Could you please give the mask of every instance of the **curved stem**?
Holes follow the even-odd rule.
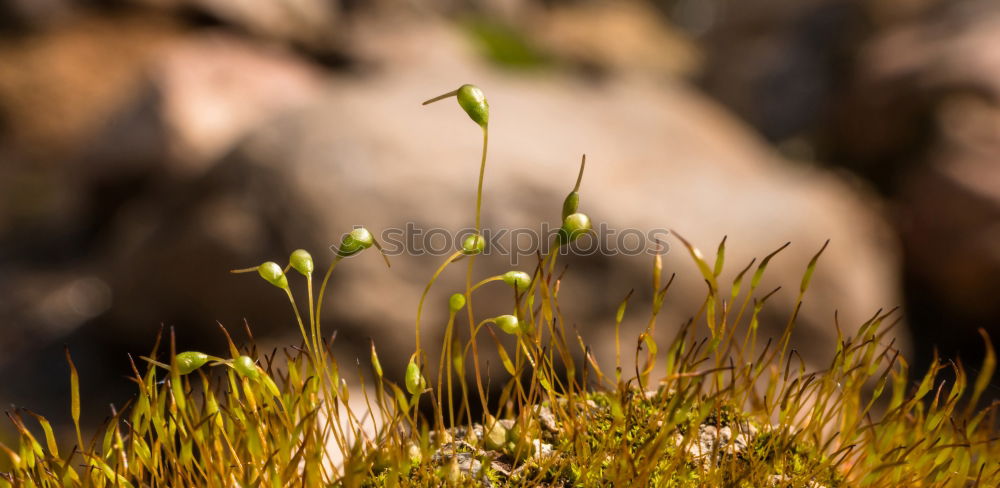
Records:
[[[423,306],[430,289],[440,275],[448,265],[463,255],[462,251],[457,251],[450,255],[435,272],[425,287],[425,288],[418,303],[418,308],[416,316],[415,339],[415,343],[417,355],[417,360],[420,361],[420,354],[421,350],[420,343],[420,326]]]
[[[578,192],[581,184],[584,172],[586,160],[586,156],[585,153],[582,157],[581,165],[575,185],[572,192]]]
[[[548,273],[550,277],[554,276],[555,265],[560,251],[558,248],[555,252],[550,255],[549,264],[548,262],[549,268]]]
[[[458,93],[458,89],[452,91],[438,96],[430,99],[423,102],[422,105],[427,105],[434,102],[457,95]]]
[[[339,375],[334,374],[331,378],[331,372],[328,366],[326,352],[319,352],[323,347],[321,321],[321,313],[327,285],[334,269],[343,257],[338,254],[331,263],[326,272],[320,286],[319,292],[315,299],[315,314],[312,320],[313,339],[321,363],[316,365],[317,375],[322,393],[326,400],[329,418],[333,419],[333,431],[338,443],[344,445],[346,438],[339,420],[340,416],[336,407],[340,396],[338,390],[340,386],[335,378]],[[310,297],[310,307],[313,307],[312,278],[311,272],[308,277],[308,289]],[[345,401],[344,406],[350,411]],[[334,361],[334,370],[337,365]]]
[[[499,281],[503,279],[502,275],[497,275],[485,279],[479,282],[472,286],[470,291],[474,292],[474,291],[488,283],[495,281]]]
[[[315,320],[317,331],[321,331],[321,311],[324,300],[325,292],[329,279],[334,269],[343,257],[341,255],[337,255],[325,274],[321,284],[317,300]]]
[[[545,254],[541,255],[541,260],[535,271],[528,289],[524,296],[527,297],[527,316],[531,327],[535,326],[533,307],[534,300],[534,296],[538,287],[545,276],[546,268],[553,255],[560,251],[555,247],[558,242],[558,238],[553,237]]]
[[[453,402],[451,402],[452,394],[451,372],[452,366],[450,361],[446,361],[446,358],[451,358],[453,352],[451,352],[454,321],[456,316],[456,312],[450,312],[446,328],[442,352],[439,362],[437,400],[439,408],[441,408],[442,402],[442,382],[444,377],[447,377],[449,418],[449,425],[454,425],[455,420]],[[502,275],[497,275],[482,280],[471,287],[470,293],[491,282],[502,280]],[[436,279],[437,275],[444,268],[444,264],[435,275],[431,282]],[[443,411],[439,420],[443,425]],[[424,296],[421,297],[421,304],[422,306]],[[429,286],[428,286],[424,293],[425,297]]]
[[[315,317],[315,307],[313,289],[312,275],[310,272],[307,276],[307,291],[308,295],[309,317],[310,333],[313,344],[317,347],[317,333]]]
[[[315,355],[312,350],[313,349],[312,344],[306,332],[306,330],[300,314],[293,296],[289,288],[284,288],[284,289],[293,308],[294,313],[304,341],[305,346],[309,352],[310,357],[314,362],[315,366]]]
[[[488,318],[490,319],[485,319],[478,324],[471,328],[471,336],[468,342],[463,349],[462,357],[466,357],[470,348],[475,349],[475,338],[478,334],[481,329],[487,324],[495,324],[494,318]]]
[[[539,265],[536,269],[527,293],[526,295],[530,296],[534,293],[539,282],[545,275],[546,268],[553,255],[559,253],[558,241],[559,243],[558,237],[553,237],[545,253],[541,255],[541,260]]]
[[[483,188],[485,170],[487,157],[488,137],[488,126],[483,126],[483,143],[480,169],[478,181],[475,217],[475,227],[477,235],[481,233],[481,212]]]

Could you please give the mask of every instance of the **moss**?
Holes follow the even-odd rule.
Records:
[[[372,375],[362,391],[368,410],[353,411],[338,364],[320,336],[321,307],[330,274],[341,259],[379,245],[367,230],[355,229],[330,264],[308,314],[301,314],[282,267],[272,262],[265,278],[287,295],[305,346],[267,357],[258,356],[253,343],[238,347],[223,328],[228,348],[226,357],[185,353],[210,360],[195,367],[157,361],[158,348],[147,358],[145,371],[135,364],[136,400],[117,413],[91,442],[84,439],[79,424],[81,405],[78,373],[70,360],[70,410],[76,432],[75,448],[60,447],[47,419],[17,410],[7,413],[19,435],[9,446],[0,443],[0,487],[237,486],[437,487],[442,486],[654,486],[672,488],[809,488],[928,486],[1000,486],[1000,443],[996,442],[996,407],[975,410],[996,366],[995,353],[987,341],[987,357],[975,381],[958,364],[951,365],[956,379],[948,389],[936,388],[941,365],[936,361],[922,378],[913,382],[907,366],[884,336],[891,313],[875,315],[852,337],[837,337],[834,363],[823,372],[790,371],[793,356],[783,338],[768,338],[770,354],[755,355],[760,313],[768,296],[756,289],[774,252],[761,261],[741,287],[742,271],[727,291],[719,285],[724,266],[725,238],[711,267],[702,252],[678,236],[709,288],[702,308],[668,345],[658,346],[647,329],[636,343],[635,357],[650,367],[632,378],[623,377],[620,363],[608,378],[588,356],[587,375],[573,358],[579,353],[562,314],[575,304],[559,303],[558,252],[542,255],[531,281],[510,304],[519,322],[514,358],[496,341],[507,376],[484,377],[476,346],[488,347],[483,331],[493,332],[490,319],[476,321],[470,306],[464,308],[474,326],[468,338],[452,334],[462,300],[452,301],[440,358],[429,358],[420,345],[420,314],[427,292],[420,298],[415,329],[416,349],[407,362],[408,382],[385,377],[373,343],[371,350]],[[464,87],[426,102],[455,96],[483,131],[483,147],[474,217],[479,233],[488,126],[488,103],[477,88],[473,107],[461,99]],[[498,422],[491,417],[469,418],[483,384],[501,385],[500,398],[490,398],[510,416],[487,444],[483,426]],[[664,298],[661,256],[653,261],[651,330]],[[457,251],[438,268],[425,289],[455,260],[468,258],[470,278],[475,257]],[[820,253],[808,263],[798,290],[804,294]],[[438,363],[445,367],[436,381],[424,377]],[[331,449],[345,459],[339,467],[327,463]],[[581,205],[578,176],[571,211]],[[655,393],[627,386],[660,384]],[[504,280],[498,275],[483,279],[476,287]],[[312,292],[312,266],[308,266],[306,292]],[[375,436],[358,426],[362,421],[375,428]],[[459,296],[472,298],[471,281]],[[865,388],[878,381],[874,394]]]

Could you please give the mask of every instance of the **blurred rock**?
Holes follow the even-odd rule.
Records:
[[[35,28],[46,25],[72,14],[72,0],[6,0],[0,3],[0,32],[8,30],[22,30],[28,28]]]
[[[47,159],[65,157],[74,153],[103,126],[112,111],[131,97],[142,77],[142,67],[147,63],[152,52],[177,33],[179,27],[168,19],[153,16],[130,14],[105,14],[77,17],[75,21],[57,25],[48,30],[3,39],[0,46],[0,119],[3,123],[0,141],[8,151],[34,159]]]
[[[694,74],[700,69],[701,55],[695,44],[680,31],[671,25],[647,3],[635,1],[606,1],[557,6],[544,13],[533,17],[532,35],[542,47],[565,62],[592,73],[617,76],[638,74],[662,77],[686,77]]]
[[[103,222],[93,228],[93,247],[79,265],[107,285],[110,308],[72,335],[75,351],[87,340],[103,359],[147,343],[162,323],[176,327],[179,348],[222,348],[214,320],[238,330],[244,317],[260,336],[282,334],[281,345],[294,341],[297,332],[285,297],[255,276],[228,274],[228,270],[271,260],[284,261],[295,247],[311,249],[321,269],[333,255],[326,250],[354,225],[365,225],[377,234],[388,228],[461,229],[471,225],[481,134],[451,100],[422,108],[420,101],[471,81],[484,88],[492,105],[490,162],[487,168],[483,222],[491,229],[557,227],[561,201],[575,180],[580,153],[590,156],[580,206],[594,221],[618,230],[676,229],[711,256],[722,235],[728,235],[726,282],[754,256],[759,258],[790,240],[794,244],[773,261],[760,292],[786,286],[768,302],[761,335],[777,335],[787,321],[805,265],[827,238],[832,238],[799,318],[794,345],[813,367],[822,367],[835,350],[834,310],[840,310],[840,325],[848,334],[878,309],[898,304],[894,245],[869,199],[834,174],[781,160],[731,116],[682,83],[642,77],[610,78],[600,85],[552,73],[522,78],[488,68],[457,29],[423,18],[418,22],[389,21],[356,26],[357,46],[380,69],[320,80],[286,54],[271,55],[252,42],[195,37],[167,48],[166,55],[150,72],[150,84],[111,123],[78,175],[94,183],[90,199],[101,203]],[[384,358],[406,358],[412,349],[413,321],[419,295],[442,256],[395,256],[390,271],[372,251],[343,262],[335,271],[325,312],[327,334],[337,328],[342,360],[365,354],[368,336],[375,337]],[[577,325],[605,365],[612,357],[613,313],[630,288],[635,290],[622,334],[630,345],[648,317],[650,254],[630,256],[569,256],[559,261],[570,266],[560,292],[567,323]],[[671,237],[672,250],[665,258],[665,271],[679,273],[656,331],[661,342],[698,310],[705,287],[689,257]],[[437,343],[446,314],[444,300],[464,285],[464,271],[450,269],[433,287],[424,313],[425,341]],[[509,289],[489,286],[474,302],[479,317],[509,312]],[[34,362],[55,362],[50,352],[26,344],[7,362],[24,369]],[[479,276],[510,270],[509,258],[491,255],[480,260]],[[400,374],[405,362],[385,360],[386,374]],[[531,270],[530,256],[515,267]]]
[[[841,100],[830,130],[829,143],[833,157],[872,179],[888,192],[892,192],[894,177],[918,166],[931,153],[945,131],[957,133],[942,116],[953,113],[952,121],[958,121],[962,111],[945,110],[952,102],[979,98],[991,104],[1000,92],[1000,84],[997,80],[996,30],[1000,17],[999,9],[991,2],[965,1],[888,29],[871,39],[860,52],[854,76]]]
[[[256,289],[251,281],[234,282],[228,274],[234,249],[255,257],[266,254],[270,224],[299,235],[286,209],[269,221],[253,200],[243,201],[225,197],[199,200],[194,210],[185,199],[193,188],[204,189],[203,175],[250,131],[316,98],[324,77],[314,66],[282,50],[216,32],[174,37],[150,50],[140,71],[144,76],[119,94],[118,108],[88,108],[86,115],[105,112],[106,122],[71,127],[89,136],[51,137],[77,153],[65,164],[30,164],[43,153],[28,153],[20,164],[0,167],[11,205],[0,212],[4,240],[0,244],[0,318],[7,331],[0,343],[0,369],[31,361],[42,371],[59,370],[58,344],[69,343],[80,357],[77,363],[102,380],[101,371],[114,370],[113,378],[124,374],[125,352],[137,353],[148,348],[161,325],[208,324],[219,318],[238,331],[244,313],[228,315],[219,311],[239,310]],[[19,399],[34,398],[43,410],[46,402],[62,397],[62,383],[53,384],[46,399],[35,378],[27,376],[8,382],[3,393]],[[161,277],[191,266],[205,271],[162,287]],[[122,393],[108,395],[108,388],[127,388],[127,382],[102,382],[95,389],[98,398],[120,400]],[[193,334],[192,344],[213,343],[220,335]],[[217,297],[205,290],[229,290]],[[283,305],[280,300],[268,305],[277,309]],[[99,105],[94,99],[79,103]],[[43,137],[31,131],[26,137]],[[151,301],[157,306],[143,310]]]
[[[332,256],[324,251],[354,225],[364,225],[376,232],[413,224],[422,229],[443,228],[454,232],[471,224],[480,139],[478,130],[452,102],[423,107],[418,102],[470,80],[484,87],[492,106],[490,151],[483,220],[492,229],[538,228],[540,220],[556,227],[561,200],[574,181],[580,152],[590,155],[581,209],[615,229],[676,229],[710,253],[724,234],[729,234],[728,279],[754,256],[761,257],[790,239],[794,245],[774,261],[764,288],[798,283],[806,263],[827,237],[835,241],[824,257],[803,314],[796,347],[817,366],[830,357],[834,340],[833,311],[840,310],[841,326],[850,331],[880,307],[898,304],[891,242],[865,201],[834,175],[781,161],[725,114],[683,85],[658,86],[639,81],[616,81],[597,88],[562,77],[528,80],[500,76],[469,56],[467,46],[448,27],[410,24],[384,31],[368,46],[386,69],[368,78],[332,78],[323,97],[295,114],[266,125],[193,184],[172,188],[166,206],[160,198],[121,213],[107,258],[117,296],[127,306],[113,309],[114,323],[147,323],[180,310],[197,311],[201,321],[245,315],[257,331],[295,331],[282,296],[254,277],[228,275],[224,271],[272,259],[280,261],[295,247],[310,248],[321,264]],[[327,327],[338,328],[346,352],[373,335],[386,357],[403,357],[412,347],[412,323],[421,289],[444,256],[396,256],[391,271],[371,252],[339,265],[333,280]],[[577,256],[563,260],[571,266],[561,291],[568,322],[580,325],[586,338],[594,344],[610,344],[613,311],[630,288],[637,288],[624,333],[633,338],[645,319],[651,256]],[[662,339],[698,308],[705,290],[692,263],[677,247],[666,258],[667,271],[680,274],[661,321]],[[463,274],[452,269],[436,283],[425,311],[425,334],[433,343],[446,314],[442,300],[463,286]],[[776,295],[763,334],[777,334],[785,324],[795,294],[790,290]],[[506,313],[507,289],[487,289],[476,307],[480,315]],[[480,260],[482,277],[510,269],[509,257],[493,256]],[[421,64],[411,61],[434,46]],[[601,346],[599,353],[606,360],[611,351]],[[529,257],[516,266],[531,269]]]
[[[133,99],[115,111],[102,106],[100,111],[108,112],[106,124],[90,134],[94,141],[85,143],[63,135],[29,133],[24,137],[46,137],[62,141],[79,152],[70,167],[57,171],[32,170],[28,163],[2,170],[12,188],[5,194],[12,202],[0,216],[0,220],[9,236],[0,250],[12,258],[17,255],[22,262],[11,261],[10,266],[30,264],[37,259],[50,268],[66,261],[62,266],[89,268],[104,258],[105,247],[114,246],[112,261],[129,256],[129,243],[152,228],[148,219],[165,219],[178,205],[173,195],[177,189],[187,188],[210,164],[225,155],[252,129],[316,98],[323,80],[319,71],[294,56],[244,40],[216,33],[195,35],[161,43],[143,69],[146,78],[130,89]],[[229,240],[253,237],[255,230],[243,222],[219,217],[220,209],[233,204],[224,201],[202,207],[211,228],[188,233],[211,240],[222,234]],[[45,301],[18,280],[0,280],[0,287],[12,286],[10,304]],[[79,249],[62,256],[43,242],[74,238]],[[70,331],[94,317],[86,316],[72,325],[62,325],[59,330]],[[68,131],[83,130],[74,123],[68,123]],[[184,223],[200,226],[196,217]],[[112,274],[115,266],[99,266]],[[185,253],[198,254],[198,250],[185,248]],[[60,283],[50,283],[48,287],[61,288]],[[88,105],[87,114],[97,111]],[[59,114],[45,115],[57,120]],[[190,261],[194,256],[178,257]]]
[[[338,28],[339,12],[342,2],[338,0],[280,0],[261,2],[249,2],[237,0],[131,0],[136,4],[165,8],[194,10],[213,17],[258,38],[277,40],[317,48],[327,47],[334,43],[340,33]]]
[[[850,65],[852,47],[865,32],[863,0],[768,0],[752,2],[737,0],[678,0],[673,11],[677,15],[697,7],[702,13],[697,16],[706,52],[706,61],[701,84],[708,92],[749,122],[770,141],[779,142],[810,136],[823,124],[831,108],[831,101]]]
[[[1000,317],[1000,309],[993,298],[1000,285],[1000,169],[995,162],[1000,150],[1000,139],[996,139],[992,148],[978,147],[978,153],[963,148],[936,159],[933,163],[915,172],[907,178],[901,190],[901,208],[907,260],[913,264],[910,278],[925,284],[941,304],[981,319],[965,327],[973,329],[989,317]]]
[[[697,36],[706,52],[700,86],[749,122],[769,140],[778,143],[790,153],[812,157],[818,152],[819,160],[843,163],[828,153],[837,149],[824,146],[822,138],[841,111],[841,95],[851,84],[861,50],[871,37],[918,18],[937,16],[941,9],[969,1],[933,0],[768,0],[749,2],[738,0],[660,0],[672,20]],[[918,55],[912,51],[905,56]]]
[[[897,200],[899,228],[903,239],[909,301],[915,313],[916,333],[923,337],[922,356],[928,358],[934,345],[948,357],[960,353],[967,362],[977,364],[983,347],[976,329],[984,326],[996,341],[1000,336],[1000,308],[994,296],[1000,285],[1000,154],[1000,36],[1000,8],[994,2],[962,1],[884,32],[866,46],[852,90],[843,105],[833,140],[844,160],[853,161],[858,170],[869,175]]]
[[[5,325],[5,338],[0,344],[0,355],[8,359],[32,344],[43,344],[68,334],[85,322],[106,312],[112,302],[111,290],[104,280],[80,270],[73,272],[28,272],[7,270],[10,274],[0,283],[5,299],[0,305],[0,317]]]
[[[204,170],[206,166],[222,157],[250,130],[314,99],[322,85],[322,72],[311,64],[281,48],[217,32],[204,32],[177,39],[161,48],[146,67],[147,77],[135,93],[139,95],[113,118],[106,130],[84,157],[88,160],[87,172],[94,173],[97,165],[110,168],[110,173],[121,172],[120,166],[141,163],[164,165],[165,176],[190,176]]]
[[[120,201],[118,191],[90,173],[93,168],[77,157],[104,128],[115,111],[133,97],[150,54],[179,31],[178,26],[167,19],[136,14],[108,13],[101,16],[77,16],[73,22],[44,22],[46,28],[0,39],[0,159],[0,297],[0,320],[4,331],[0,340],[0,367],[6,367],[18,354],[30,355],[65,340],[82,325],[100,316],[112,305],[114,297],[94,259],[109,213],[114,214]],[[134,131],[115,144],[125,145],[140,135]],[[53,10],[38,13],[56,16],[70,13]],[[21,374],[18,378],[35,384],[38,380]],[[119,173],[114,177],[121,181],[129,178]],[[119,186],[135,185],[134,179]],[[9,381],[11,390],[17,381]]]

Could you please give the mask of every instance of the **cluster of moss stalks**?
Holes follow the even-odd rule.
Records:
[[[234,272],[254,272],[286,294],[302,337],[302,345],[262,356],[252,343],[239,348],[223,327],[229,346],[222,356],[176,349],[172,333],[147,356],[131,361],[137,393],[126,406],[112,410],[104,427],[90,438],[81,433],[78,374],[69,355],[72,420],[76,431],[66,447],[46,419],[22,408],[7,412],[19,438],[0,446],[0,487],[114,487],[470,486],[861,487],[1000,486],[1000,442],[997,438],[996,403],[980,409],[980,401],[995,369],[996,357],[986,336],[987,359],[973,380],[960,363],[935,361],[925,375],[911,379],[906,361],[886,338],[896,314],[876,312],[849,337],[838,333],[832,361],[822,370],[810,371],[788,341],[822,248],[808,264],[783,335],[758,338],[758,315],[776,290],[757,290],[769,263],[785,246],[743,267],[729,284],[719,281],[725,262],[725,238],[712,261],[676,233],[708,287],[703,304],[667,345],[654,341],[657,319],[673,280],[663,278],[661,255],[652,262],[652,312],[645,329],[626,351],[635,371],[623,371],[620,329],[631,293],[624,298],[614,319],[616,362],[606,375],[576,331],[565,322],[558,293],[565,269],[557,268],[558,250],[590,232],[590,220],[579,208],[583,166],[562,208],[562,228],[532,268],[478,279],[473,263],[484,248],[480,216],[488,139],[489,107],[481,89],[468,85],[424,103],[453,96],[482,131],[483,144],[474,214],[476,231],[436,270],[422,294],[415,318],[415,347],[400,383],[384,376],[375,343],[370,346],[370,367],[357,368],[363,381],[349,388],[331,348],[335,335],[324,335],[320,313],[334,266],[379,244],[362,226],[345,235],[315,294],[313,257],[305,250],[293,251],[286,266],[271,262]],[[466,286],[438,306],[449,308],[439,355],[431,358],[421,345],[421,314],[433,284],[450,266],[465,260]],[[509,286],[513,298],[509,315],[477,319],[472,306],[476,291],[485,286]],[[506,373],[503,377],[484,376],[479,353],[482,347],[495,351]],[[303,315],[290,285],[291,269],[304,278],[309,312]],[[939,380],[940,371],[951,369],[951,381]]]

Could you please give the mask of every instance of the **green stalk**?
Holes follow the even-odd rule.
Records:
[[[311,342],[307,333],[302,319],[293,296],[289,288],[285,288],[286,294],[290,302],[306,347],[309,352],[310,359],[312,360],[315,367],[319,367],[315,364],[315,359]]]
[[[435,272],[425,287],[418,303],[418,307],[416,316],[415,337],[415,341],[416,351],[418,355],[418,362],[421,354],[420,339],[420,328],[422,313],[422,309],[430,289],[437,279],[447,266],[463,255],[462,251],[456,251],[447,258]]]
[[[318,330],[315,314],[315,310],[312,273],[307,274],[307,286],[310,327],[310,332],[313,343],[318,355],[323,355],[320,350],[321,344],[319,329]]]
[[[470,340],[472,340],[473,363],[476,379],[476,384],[482,403],[485,409],[487,401],[482,381],[478,355],[478,348],[475,338],[475,322],[471,292],[472,288],[472,274],[476,255],[471,255],[467,269],[466,278],[466,305],[470,331]],[[480,169],[478,181],[475,215],[475,227],[477,235],[481,235],[481,209],[484,177],[487,158],[488,138],[488,125],[483,125],[483,143]]]
[[[316,316],[315,320],[316,324],[316,328],[318,332],[321,330],[321,313],[323,302],[324,302],[325,292],[329,279],[334,269],[343,257],[339,253],[329,267],[322,280],[316,305]]]
[[[449,425],[454,426],[454,410],[452,398],[451,361],[447,360],[451,358],[451,346],[453,329],[456,313],[455,311],[450,311],[445,333],[442,351],[439,362],[437,388],[437,401],[439,413],[439,419],[443,429],[442,396],[443,377],[447,375],[448,410],[449,408]]]

